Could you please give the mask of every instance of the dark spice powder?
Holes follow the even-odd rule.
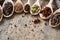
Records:
[[[50,8],[48,7],[44,8],[46,9],[40,11],[40,13],[44,14],[43,15],[43,16],[48,17],[52,12]]]
[[[35,23],[33,24],[37,24],[41,22],[39,19],[35,19],[33,22]]]
[[[53,16],[51,19],[51,24],[54,25],[59,24],[60,22],[60,17],[60,13],[58,13],[57,12],[56,16]],[[59,14],[58,16],[57,14],[58,14]]]
[[[5,2],[5,5],[3,9],[3,13],[7,16],[11,14],[13,10],[13,6],[11,2],[7,2],[6,4]]]
[[[29,12],[30,10],[30,5],[29,4],[25,5],[25,8],[24,9]]]

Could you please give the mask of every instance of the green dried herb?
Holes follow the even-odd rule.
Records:
[[[33,13],[37,13],[39,10],[39,6],[38,5],[34,5],[31,10]]]

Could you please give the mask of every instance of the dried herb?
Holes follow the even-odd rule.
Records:
[[[31,10],[33,13],[37,13],[39,10],[39,6],[38,5],[34,5],[31,9]]]
[[[5,15],[7,16],[11,14],[13,10],[13,6],[11,2],[6,2],[8,3],[5,3],[3,10],[4,15]]]
[[[43,16],[48,17],[52,12],[50,8],[48,7],[44,8],[46,9],[40,11],[41,14],[43,14]]]

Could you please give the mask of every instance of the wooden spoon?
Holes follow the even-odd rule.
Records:
[[[4,17],[9,17],[13,15],[14,11],[14,4],[12,0],[5,0],[2,6],[3,10],[3,13]]]
[[[16,13],[22,13],[23,11],[23,4],[21,0],[17,0],[14,6],[14,9]]]
[[[39,0],[37,0],[32,6],[30,11],[31,15],[38,15],[40,11],[41,7],[40,6]],[[38,10],[39,8],[38,12],[33,13],[32,11],[32,7],[36,6],[34,5],[38,6]],[[36,11],[37,11],[37,10],[36,9]]]
[[[30,0],[28,0],[28,1],[24,6],[24,12],[26,13],[30,12]]]
[[[46,17],[42,15],[44,14],[41,13],[39,14],[42,19],[48,19],[52,16],[53,12],[52,4],[53,0],[48,1],[50,2],[42,9],[43,13],[46,8],[47,8],[51,10],[51,14],[48,16]],[[48,11],[47,9],[45,12]],[[47,12],[47,14],[48,14],[48,13]]]
[[[49,21],[49,26],[54,27],[56,27],[60,25],[60,21],[58,24],[52,25],[51,22],[53,19],[52,18],[56,18],[54,17],[59,16],[60,19],[60,8],[58,9],[54,12],[53,17],[52,16],[51,19]],[[59,18],[55,19],[58,20],[58,19]],[[55,21],[55,23],[56,23],[56,22]]]

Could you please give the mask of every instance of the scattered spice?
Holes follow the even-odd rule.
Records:
[[[25,8],[24,9],[29,12],[30,10],[30,5],[29,4],[25,5]]]
[[[25,17],[23,14],[22,17]]]
[[[18,27],[16,25],[13,26]]]
[[[15,12],[21,13],[22,11],[23,13],[23,7],[21,3],[17,3],[14,7],[15,8]]]
[[[51,24],[54,25],[59,24],[60,22],[60,13],[56,13],[51,19]]]
[[[36,28],[36,26],[33,27]]]
[[[8,39],[9,40],[9,36]]]
[[[39,19],[35,19],[33,22],[35,23],[33,24],[37,24],[41,22]]]
[[[34,29],[30,30],[34,32]]]
[[[11,2],[6,2],[8,3],[5,3],[3,10],[3,12],[6,16],[11,14],[13,10],[13,6]]]
[[[41,32],[44,33],[44,32],[41,28]]]
[[[39,10],[39,6],[38,5],[34,5],[31,9],[31,10],[33,13],[37,13]]]
[[[46,9],[40,11],[41,14],[43,14],[43,16],[48,17],[52,12],[50,8],[48,7],[44,8]]]
[[[27,24],[24,25],[27,27]]]

